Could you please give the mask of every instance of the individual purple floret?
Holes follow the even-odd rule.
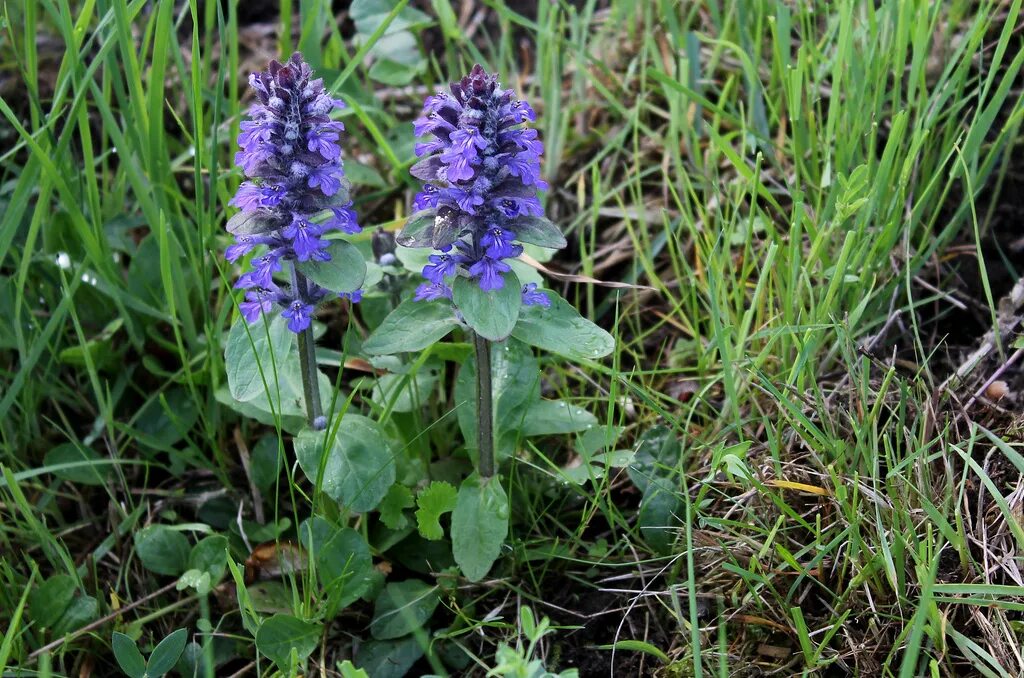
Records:
[[[423,190],[414,197],[414,210],[436,209],[437,223],[452,224],[453,235],[446,243],[434,245],[447,248],[432,256],[422,275],[428,280],[417,290],[416,299],[452,298],[446,279],[461,272],[470,276],[486,291],[502,288],[509,266],[504,260],[520,256],[523,246],[516,243],[515,221],[522,216],[542,217],[544,211],[536,193],[548,187],[540,177],[540,156],[544,148],[535,131],[522,125],[536,119],[528,103],[518,100],[512,90],[501,89],[497,79],[477,64],[468,76],[450,86],[450,93],[441,92],[426,99],[421,117],[414,122],[415,135],[426,140],[416,145],[415,153],[424,158],[411,169],[413,175],[424,181]],[[542,303],[538,297],[547,297],[531,288],[530,302],[524,289],[524,303]]]
[[[271,61],[267,71],[250,75],[249,82],[259,100],[248,110],[249,119],[242,121],[235,161],[248,177],[229,204],[242,210],[227,223],[237,242],[226,249],[226,257],[231,263],[257,249],[261,250],[251,261],[251,270],[240,277],[234,287],[247,290],[239,309],[249,323],[278,306],[290,329],[297,334],[308,328],[317,303],[330,292],[310,281],[286,283],[275,278],[285,262],[330,261],[326,233],[333,231],[356,233],[360,230],[347,196],[339,140],[345,125],[329,118],[330,111],[345,107],[342,101],[331,98],[320,79],[311,80],[312,70],[296,52],[285,64]],[[352,300],[356,293],[350,292],[344,297]],[[326,219],[314,220],[324,214]]]

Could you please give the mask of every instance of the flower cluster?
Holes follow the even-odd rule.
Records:
[[[450,86],[450,94],[441,92],[426,99],[422,115],[413,123],[416,136],[426,139],[415,147],[416,156],[426,156],[412,168],[412,174],[426,183],[414,202],[414,210],[436,209],[435,230],[450,229],[453,237],[435,244],[441,251],[431,255],[422,273],[428,282],[417,288],[416,299],[451,298],[451,289],[446,279],[462,272],[474,279],[485,292],[503,287],[505,274],[511,267],[504,260],[521,255],[523,246],[516,243],[516,220],[523,216],[541,216],[544,212],[536,192],[548,188],[540,176],[540,157],[544,149],[536,130],[522,125],[535,120],[535,113],[527,103],[516,98],[513,91],[501,89],[497,78],[476,65],[468,76]],[[523,303],[549,305],[547,296],[535,291],[535,285],[523,289]]]
[[[309,327],[315,306],[331,292],[293,272],[290,284],[277,281],[274,274],[282,271],[282,262],[328,261],[331,257],[324,234],[333,230],[356,234],[360,229],[348,198],[338,141],[344,124],[330,119],[329,112],[345,105],[326,94],[321,79],[311,80],[312,70],[297,52],[284,65],[272,60],[267,71],[250,75],[249,82],[259,100],[249,109],[249,119],[242,122],[235,162],[250,179],[242,183],[230,204],[242,210],[228,224],[228,229],[235,237],[237,243],[227,248],[226,257],[232,263],[257,248],[265,249],[251,261],[251,269],[239,278],[235,287],[247,290],[240,308],[248,323],[279,305],[291,331],[298,333]],[[313,221],[320,214],[327,214],[325,221]],[[358,291],[344,296],[357,300]]]

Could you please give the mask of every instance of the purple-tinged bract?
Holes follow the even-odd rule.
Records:
[[[501,88],[495,75],[488,74],[477,64],[468,76],[450,86],[450,93],[440,92],[426,99],[421,117],[414,121],[414,132],[424,140],[416,145],[415,153],[422,158],[412,169],[413,175],[424,181],[423,190],[414,198],[414,210],[436,209],[438,221],[453,224],[450,241],[434,245],[444,248],[440,254],[432,255],[422,274],[428,281],[417,290],[416,299],[452,298],[446,279],[460,271],[472,277],[484,291],[504,287],[504,275],[511,267],[503,260],[520,256],[523,246],[516,243],[516,221],[521,217],[540,217],[544,212],[536,191],[548,189],[540,174],[540,158],[543,148],[536,131],[523,125],[536,119],[529,104],[517,99],[513,91]]]
[[[345,125],[328,117],[331,110],[343,108],[344,103],[329,96],[320,79],[311,79],[312,70],[296,52],[285,64],[272,61],[265,72],[250,74],[249,83],[259,100],[248,110],[248,119],[242,122],[235,161],[247,177],[230,203],[241,210],[227,225],[237,242],[226,250],[226,258],[233,262],[259,248],[263,249],[252,259],[251,270],[241,276],[234,287],[247,290],[240,308],[245,319],[251,323],[275,307],[281,308],[291,330],[297,334],[309,326],[316,304],[330,292],[310,282],[297,286],[277,280],[274,274],[282,271],[282,262],[327,261],[331,258],[324,235],[330,231],[359,232],[356,216],[348,199],[339,143]],[[356,293],[349,293],[344,298],[357,298]]]

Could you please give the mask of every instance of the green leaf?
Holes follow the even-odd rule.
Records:
[[[122,670],[132,678],[144,678],[147,668],[145,660],[133,639],[122,633],[114,632],[112,636],[112,648],[118,664]]]
[[[614,338],[607,332],[583,317],[566,301],[551,291],[545,291],[553,303],[548,308],[538,305],[526,306],[522,310],[512,336],[526,343],[575,360],[598,359],[611,353],[615,346]]]
[[[257,235],[270,232],[275,229],[275,224],[268,214],[261,212],[238,212],[227,221],[225,228],[231,234],[236,236],[251,235]]]
[[[434,250],[443,249],[453,244],[458,237],[461,229],[458,212],[449,207],[442,207],[438,209],[428,209],[417,212],[410,216],[402,230],[396,238],[396,242],[404,248],[429,248]],[[432,159],[428,158],[417,163],[410,171],[415,174],[428,169]],[[428,252],[421,256],[425,258],[429,256]]]
[[[248,326],[240,317],[229,331],[225,353],[225,365],[230,393],[235,400],[246,402],[259,398],[265,403],[267,398],[263,380],[265,379],[274,403],[278,403],[278,386],[287,379],[289,371],[296,373],[295,378],[302,379],[298,375],[297,346],[295,335],[287,329],[287,321],[277,314],[266,328],[261,321]],[[262,366],[262,376],[257,365]],[[275,370],[278,378],[275,382]]]
[[[279,476],[283,462],[284,451],[280,445],[276,435],[265,435],[258,440],[252,451],[251,462],[253,482],[260,490],[265,491],[270,489]]]
[[[539,398],[540,376],[539,364],[532,351],[521,342],[510,340],[502,344],[493,344],[491,354],[492,390],[494,413],[495,450],[497,461],[501,461],[513,453],[529,406]],[[454,390],[457,420],[469,448],[475,450],[477,443],[477,424],[476,370],[475,362],[471,357],[461,365]]]
[[[136,554],[145,568],[155,573],[174,576],[178,576],[186,569],[190,551],[190,546],[188,540],[180,531],[174,530],[164,525],[151,525],[136,533],[134,537],[135,549]]]
[[[597,649],[604,650],[611,650],[637,652],[642,652],[655,657],[667,665],[672,663],[671,658],[662,650],[650,643],[640,640],[625,639],[617,641],[612,644],[598,646]]]
[[[560,400],[538,400],[530,405],[523,420],[522,433],[525,436],[564,434],[585,431],[597,425],[597,418],[592,414],[584,409]]]
[[[424,654],[424,648],[420,641],[413,635],[393,640],[369,640],[360,645],[356,657],[359,667],[375,678],[403,678],[411,668]]]
[[[492,341],[500,341],[508,337],[512,332],[520,315],[522,304],[522,292],[519,281],[514,272],[510,271],[505,276],[503,287],[496,290],[486,291],[482,290],[477,282],[465,277],[457,277],[452,286],[453,300],[467,323],[480,335]]]
[[[406,581],[389,583],[376,601],[373,619],[370,626],[371,635],[378,640],[392,639],[406,635],[417,629],[422,629],[431,616],[439,601],[436,588],[416,579],[411,579]]]
[[[632,462],[628,468],[628,474],[633,483],[645,494],[652,479],[668,477],[673,474],[680,459],[681,447],[679,440],[671,430],[664,426],[658,425],[649,429],[642,434],[636,446],[636,452]]]
[[[323,518],[315,517],[301,524],[298,535],[301,543],[313,556],[316,567],[327,594],[329,608],[335,611],[354,603],[367,589],[374,569],[369,547],[362,535],[348,527],[339,528]]]
[[[165,674],[173,668],[184,650],[187,639],[187,629],[181,628],[173,632],[166,637],[155,647],[150,656],[146,670],[147,678],[157,678]]]
[[[196,569],[188,569],[180,576],[176,585],[176,590],[181,591],[190,588],[194,589],[201,595],[206,595],[211,589],[211,578],[209,573]]]
[[[396,483],[388,491],[379,507],[381,520],[390,530],[399,530],[405,527],[408,521],[403,513],[403,509],[414,507],[415,501],[412,493],[406,486]]]
[[[294,440],[295,452],[300,466],[310,481],[319,486],[329,496],[354,511],[363,512],[375,509],[394,481],[396,473],[394,455],[389,444],[374,421],[360,415],[348,414],[336,428],[334,437],[328,441],[331,431],[313,431],[305,428]]]
[[[366,267],[365,260],[361,252],[352,244],[343,240],[332,240],[327,249],[332,258],[325,262],[316,261],[296,262],[296,266],[301,273],[320,286],[331,292],[351,292],[360,288],[366,275]]]
[[[670,553],[679,531],[679,514],[683,507],[676,484],[664,477],[656,477],[650,481],[642,497],[637,520],[646,541],[656,552],[666,555]]]
[[[77,581],[71,575],[64,574],[52,576],[29,594],[29,616],[37,627],[50,629],[54,628],[63,616],[74,598],[77,587]]]
[[[285,381],[282,385],[282,391],[286,388],[290,391],[283,394],[282,407],[278,407],[276,396],[274,403],[277,410],[276,417],[280,422],[282,429],[292,434],[296,434],[307,425],[304,404],[301,399],[301,392],[295,393],[290,385],[291,381]],[[214,394],[217,401],[245,417],[249,418],[270,427],[276,427],[275,414],[270,411],[267,398],[254,400],[249,402],[240,402],[232,397],[227,386],[219,387]],[[326,376],[322,374],[318,376],[322,381],[326,381]]]
[[[369,77],[378,82],[392,86],[402,86],[411,82],[422,69],[421,62],[414,64],[407,64],[385,58],[376,60],[368,72]]]
[[[559,227],[547,218],[532,216],[521,216],[509,227],[516,235],[516,239],[522,242],[553,249],[561,249],[566,247],[567,243]]]
[[[210,535],[200,540],[191,550],[188,560],[187,567],[191,569],[196,569],[209,574],[211,580],[215,585],[223,576],[227,567],[227,557],[228,539],[222,535]]]
[[[322,630],[320,625],[309,623],[289,615],[275,614],[261,624],[255,639],[258,651],[273,661],[282,671],[287,672],[292,668],[291,663],[292,649],[296,652],[300,665],[311,654],[316,647]]]
[[[77,467],[52,470],[53,474],[63,480],[85,485],[101,486],[105,484],[105,479],[109,466],[92,464],[105,458],[90,448],[73,443],[65,443],[50,450],[44,457],[44,466],[54,466],[66,464],[79,464]]]
[[[446,303],[415,301],[411,299],[400,304],[363,343],[363,352],[370,355],[385,355],[406,352],[420,351],[430,346],[444,337],[459,324],[450,306]]]
[[[501,546],[507,536],[509,519],[509,505],[507,496],[498,477],[482,479],[475,473],[464,480],[459,490],[457,503],[452,516],[452,537],[454,558],[467,579],[474,582],[481,580],[489,571],[500,554]]]
[[[443,529],[439,521],[443,514],[455,509],[458,493],[455,487],[449,483],[442,481],[432,481],[428,486],[421,490],[417,498],[418,508],[415,513],[419,534],[424,538],[430,540],[438,540],[443,538]]]
[[[137,439],[147,445],[158,447],[169,447],[183,439],[198,419],[199,412],[196,402],[185,388],[173,388],[151,399],[141,410],[136,419],[135,428],[140,434]]]
[[[338,665],[342,678],[370,678],[370,675],[364,670],[355,667],[350,660],[345,660]]]
[[[436,209],[431,208],[415,212],[407,218],[405,224],[396,237],[396,242],[405,247],[430,247],[436,214]]]
[[[411,412],[417,410],[430,396],[442,372],[442,365],[439,361],[429,360],[413,373],[385,374],[378,379],[373,389],[373,397],[377,402],[390,404],[392,412]]]
[[[389,0],[354,0],[349,10],[349,15],[353,22],[358,33],[365,36],[370,36],[377,29],[394,7],[394,3]],[[399,32],[417,26],[429,23],[430,17],[416,8],[407,6],[399,12],[387,29],[387,33]]]

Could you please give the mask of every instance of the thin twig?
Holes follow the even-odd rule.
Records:
[[[103,617],[36,650],[29,655],[29,660],[33,660],[71,641],[84,634],[102,626],[119,616],[177,587],[177,579],[175,581],[129,604],[114,611]]]

